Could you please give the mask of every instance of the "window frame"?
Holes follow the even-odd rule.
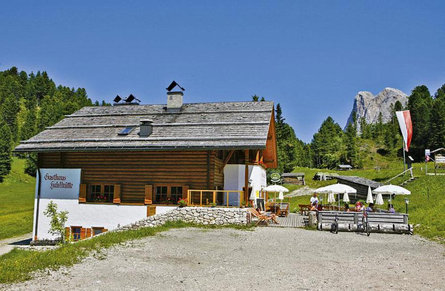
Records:
[[[113,204],[114,194],[115,188],[115,184],[111,183],[101,182],[93,182],[87,184],[87,189],[86,202],[89,203],[111,204]],[[104,200],[100,200],[94,199],[92,188],[99,186],[100,186],[100,190],[99,194],[103,194],[108,199]],[[112,190],[109,193],[105,194],[105,188],[108,187]]]
[[[154,184],[153,187],[153,204],[160,205],[178,205],[177,200],[176,202],[172,202],[172,196],[171,189],[174,188],[181,188],[181,193],[179,194],[175,194],[178,198],[178,202],[182,197],[185,185],[181,184],[165,184],[161,183],[163,184]],[[166,200],[157,201],[157,188],[159,187],[167,187],[167,189]],[[170,203],[164,203],[167,202],[170,201]]]

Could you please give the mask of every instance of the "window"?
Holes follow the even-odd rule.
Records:
[[[114,185],[104,184],[92,184],[89,189],[88,202],[104,202],[111,203],[113,202],[114,194]]]
[[[130,126],[129,127],[125,127],[123,130],[118,133],[118,135],[127,135],[136,127]]]
[[[171,198],[172,203],[177,204],[178,200],[182,198],[182,186],[176,187],[178,186],[174,186],[172,187],[170,192]]]
[[[72,239],[75,241],[80,240],[81,238],[81,227],[73,226],[71,228]]]
[[[104,228],[102,227],[93,227],[92,230],[93,236],[100,234],[104,232]]]
[[[167,195],[168,191],[167,192],[168,187],[166,186],[156,186],[155,191],[155,202],[158,203],[167,204],[169,203]]]
[[[154,199],[154,203],[161,204],[177,204],[180,198],[181,199],[182,198],[183,186],[173,186],[155,185],[154,190],[155,188]]]

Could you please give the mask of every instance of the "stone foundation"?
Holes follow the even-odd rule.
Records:
[[[229,225],[233,224],[240,225],[246,225],[249,221],[249,215],[247,209],[235,208],[221,208],[199,207],[189,207],[179,208],[179,207],[166,213],[155,215],[126,226],[120,227],[119,230],[123,230],[136,229],[142,227],[153,227],[162,225],[169,221],[181,221],[205,225]]]

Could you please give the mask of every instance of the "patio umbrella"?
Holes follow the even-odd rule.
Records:
[[[334,195],[334,193],[330,192],[328,195],[328,203],[335,203],[336,201]]]
[[[368,186],[368,192],[366,202],[366,203],[370,204],[368,203],[372,203],[374,202],[373,200],[371,188]]]
[[[377,196],[375,202],[376,205],[383,205],[384,203],[382,196],[382,194],[377,194]]]
[[[267,187],[263,189],[263,191],[270,192],[288,192],[290,191],[286,188],[280,185],[271,185],[267,186]]]
[[[277,193],[276,192],[280,193],[284,192],[288,192],[290,191],[286,188],[280,185],[271,185],[267,186],[267,187],[262,190],[264,191],[269,192],[273,192]]]
[[[283,191],[279,192],[279,197],[278,198],[279,200],[283,200],[284,198],[283,192],[281,192]]]
[[[346,191],[343,195],[343,200],[345,203],[349,203],[350,201],[349,196],[347,192]]]
[[[338,183],[339,184],[334,184],[316,189],[315,192],[320,193],[325,193],[332,194],[332,198],[334,198],[333,193],[334,194],[341,194],[345,193],[349,194],[358,192],[353,188],[347,185]],[[328,197],[328,202],[331,203],[336,202],[335,201],[335,199],[333,199],[333,202],[331,202],[329,196]],[[338,202],[340,202],[339,200],[339,196],[338,198]]]
[[[391,185],[385,185],[377,188],[372,191],[375,194],[390,195],[390,201],[389,199],[390,203],[392,199],[391,197],[394,193],[394,195],[410,195],[411,193],[410,191],[402,187],[389,184]]]

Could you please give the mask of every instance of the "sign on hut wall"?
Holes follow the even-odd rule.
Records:
[[[81,176],[81,169],[40,169],[41,175],[41,198],[62,199],[78,199],[79,195],[79,191]],[[38,189],[38,182],[39,177],[37,177],[36,190],[36,196]]]

